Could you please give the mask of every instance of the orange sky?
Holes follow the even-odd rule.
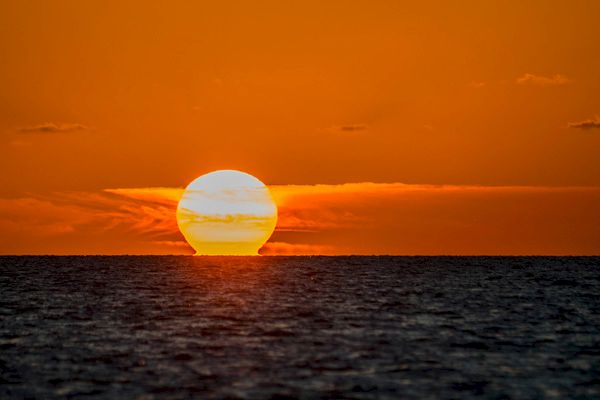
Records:
[[[238,169],[254,175],[273,188],[280,207],[280,225],[262,253],[459,254],[600,254],[600,44],[600,1],[499,1],[495,2],[305,1],[300,2],[0,1],[0,235],[0,254],[191,253],[177,230],[173,212],[178,190],[154,188],[182,188],[199,175],[217,169]]]

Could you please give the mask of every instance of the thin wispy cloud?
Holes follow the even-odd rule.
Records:
[[[269,255],[309,255],[318,254],[322,255],[331,254],[335,254],[335,247],[326,245],[318,245],[302,243],[290,243],[286,242],[270,241],[265,244],[260,250],[260,254]]]
[[[46,134],[57,133],[71,132],[84,131],[88,131],[93,129],[85,125],[77,123],[57,123],[45,122],[37,125],[18,128],[18,132],[25,133],[42,133]]]
[[[481,88],[485,86],[486,86],[486,82],[480,81],[471,81],[468,85],[469,87],[476,88]]]
[[[568,123],[568,127],[570,128],[579,129],[585,130],[600,129],[600,118],[596,117],[592,119],[589,119],[577,122],[572,122]]]
[[[346,133],[359,132],[366,131],[369,129],[369,125],[364,123],[358,123],[354,124],[349,124],[332,126],[329,130],[329,131],[337,133]]]
[[[565,85],[573,81],[564,75],[560,74],[555,74],[551,76],[536,75],[530,73],[526,73],[515,80],[519,85],[529,85],[545,87],[550,86],[556,86]]]
[[[271,185],[270,190],[278,206],[279,220],[272,240],[261,250],[261,254],[523,254],[541,253],[564,254],[574,251],[572,245],[582,254],[592,254],[598,247],[598,221],[595,204],[600,204],[600,187],[462,186],[447,186],[365,182],[331,185]],[[0,239],[7,243],[5,253],[30,253],[93,254],[193,254],[193,250],[185,242],[178,229],[175,215],[182,188],[115,188],[98,192],[63,192],[23,198],[0,198]],[[508,237],[504,234],[512,230],[517,220],[531,227]],[[567,229],[562,221],[569,221]]]
[[[172,248],[185,250],[189,250],[190,246],[189,245],[186,241],[180,240],[164,240],[162,241],[152,241],[151,244],[162,247]]]

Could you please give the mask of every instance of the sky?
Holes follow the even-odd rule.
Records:
[[[591,1],[415,2],[391,1],[167,1],[1,1],[0,6],[0,235],[0,254],[193,254],[176,227],[175,210],[182,189],[195,178],[212,170],[237,169],[254,175],[270,187],[279,207],[279,224],[262,254],[600,254],[600,24],[600,2]]]

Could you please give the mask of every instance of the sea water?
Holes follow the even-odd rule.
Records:
[[[600,258],[590,257],[135,257],[0,257],[0,398],[202,399],[325,398],[389,399],[404,398],[600,398]]]

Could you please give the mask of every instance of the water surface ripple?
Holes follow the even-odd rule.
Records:
[[[360,399],[431,398],[600,398],[600,257],[242,257],[220,258],[150,257],[0,257],[0,399],[40,398],[173,399],[354,398]]]

